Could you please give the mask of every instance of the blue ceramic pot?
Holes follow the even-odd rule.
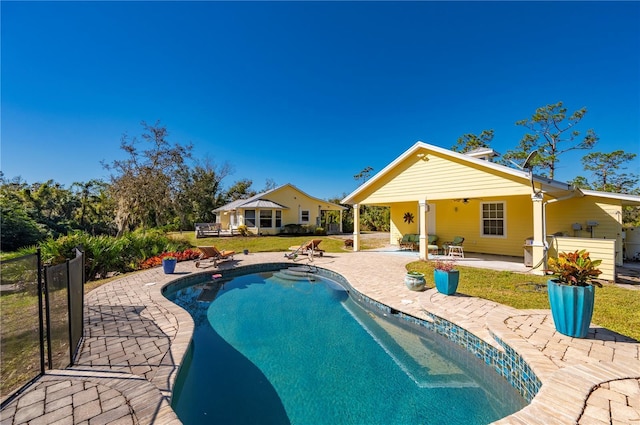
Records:
[[[177,259],[163,259],[162,261],[163,269],[165,274],[173,274],[177,263]]]
[[[593,286],[589,285],[584,287],[578,286],[571,286],[560,284],[553,280],[549,280],[547,284],[549,301],[554,322],[557,331],[565,335],[578,338],[584,338],[587,336],[593,312],[595,291]]]
[[[408,289],[415,291],[420,291],[424,290],[426,283],[424,276],[425,275],[421,273],[417,273],[411,274],[407,273],[405,276],[405,284]]]
[[[439,292],[448,295],[452,295],[457,291],[457,287],[459,282],[459,270],[446,271],[435,269],[434,274],[435,285],[438,291]]]

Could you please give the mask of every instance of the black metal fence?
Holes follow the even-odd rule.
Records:
[[[72,365],[80,345],[83,332],[84,284],[84,254],[78,250],[75,258],[55,266],[42,267],[39,249],[38,253],[0,262],[0,367],[0,398],[2,407],[30,383],[44,373],[46,369],[62,369]]]

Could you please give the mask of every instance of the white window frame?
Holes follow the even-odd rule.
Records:
[[[281,228],[282,226],[282,211],[280,210],[276,210],[275,213],[275,228]]]
[[[301,210],[300,217],[300,222],[303,223],[309,223],[310,217],[310,211],[308,210]],[[304,216],[306,215],[306,221],[304,217]]]
[[[480,237],[485,238],[492,238],[507,239],[507,206],[506,201],[494,201],[490,202],[480,202]],[[484,220],[502,220],[503,230],[503,235],[485,234],[484,231]],[[484,205],[496,205],[498,204],[502,205],[502,218],[492,217],[484,218]]]

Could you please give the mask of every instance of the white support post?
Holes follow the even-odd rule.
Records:
[[[545,231],[544,209],[543,194],[541,193],[532,193],[533,221],[533,229],[532,254],[532,260],[534,268],[532,270],[533,274],[543,275],[547,267],[545,256]]]
[[[359,208],[360,204],[354,204],[353,207],[354,222],[353,243],[353,251],[359,251],[359,240],[360,226],[359,219],[360,215]]]
[[[425,260],[428,258],[427,253],[428,238],[427,234],[428,230],[427,219],[427,203],[426,199],[422,199],[424,200],[419,200],[419,228],[420,232],[419,239],[419,257],[421,260]]]

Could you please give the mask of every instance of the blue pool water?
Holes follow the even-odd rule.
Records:
[[[174,291],[167,291],[167,297],[190,312],[196,324],[192,343],[177,378],[172,401],[173,407],[184,424],[420,424],[487,424],[521,409],[526,403],[510,385],[479,360],[445,338],[429,332],[419,333],[363,309],[336,283],[318,276],[294,281],[278,277],[279,273],[266,272],[227,279],[212,279],[211,275],[205,275],[202,282]]]

